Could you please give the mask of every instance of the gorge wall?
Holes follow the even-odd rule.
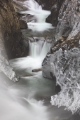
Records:
[[[13,5],[13,1],[11,0],[0,0],[0,33],[2,37],[2,40],[6,49],[7,54],[9,59],[10,59],[26,56],[28,53],[28,49],[25,44],[24,42],[24,38],[23,37],[20,29],[25,27],[22,27],[21,28],[21,23],[17,14],[15,10]],[[24,24],[22,25],[24,26]],[[25,26],[26,28],[26,25]]]
[[[74,113],[79,109],[78,106],[80,106],[80,100],[78,96],[80,95],[80,90],[79,92],[80,86],[79,88],[80,81],[79,83],[80,77],[80,1],[78,0],[35,0],[40,4],[41,4],[43,8],[47,10],[51,10],[51,15],[45,20],[48,22],[52,23],[52,25],[56,27],[56,32],[54,36],[52,46],[49,52],[45,58],[42,65],[42,73],[44,77],[54,80],[56,77],[56,84],[60,85],[61,89],[61,92],[57,95],[52,97],[52,104],[55,105],[62,106],[66,106],[67,109],[72,111]],[[26,24],[21,25],[19,17],[19,14],[17,14],[15,8],[14,8],[12,0],[3,0],[5,1],[0,0],[0,40],[4,43],[3,48],[4,50],[4,45],[9,59],[22,57],[27,55],[28,53],[28,47],[24,44],[24,40],[23,36],[21,32],[21,29],[23,29],[27,28]],[[11,79],[15,77],[17,75],[14,75]],[[65,101],[67,101],[67,105],[66,103]],[[0,43],[1,45],[1,41]],[[76,99],[77,97],[77,101]]]
[[[54,51],[55,52],[61,48],[62,48],[63,52],[65,51],[63,50],[70,50],[70,49],[75,47],[79,47],[80,33],[80,2],[77,0],[65,0],[61,7],[60,11],[59,12],[58,19],[58,23],[56,29],[56,33],[54,37],[53,44],[51,49],[47,56],[49,56],[52,54],[54,55]],[[48,63],[49,62],[45,63],[46,60],[47,62],[47,59],[51,58],[49,57],[48,58],[46,57],[43,63],[43,71],[43,76],[45,76],[44,74],[46,73],[47,76],[48,74],[45,72],[44,68]],[[48,72],[51,71],[48,67],[49,71],[45,70]]]
[[[43,62],[42,66],[42,70],[43,76],[50,79],[55,80],[54,78],[56,77],[56,85],[58,85],[61,87],[61,91],[56,95],[51,97],[51,101],[52,105],[63,106],[67,108],[65,109],[72,111],[72,113],[79,113],[80,113],[80,109],[79,104],[80,103],[79,96],[80,92],[79,88],[80,84],[80,1],[78,0],[65,0],[62,5],[59,11],[58,17],[58,21],[56,29],[56,33],[54,37],[52,46],[49,52]],[[74,117],[70,118],[76,120],[75,118],[76,117],[72,118]],[[78,116],[78,120],[80,117],[80,116],[77,114]],[[76,114],[73,115],[75,116]]]

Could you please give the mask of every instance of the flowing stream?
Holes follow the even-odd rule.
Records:
[[[2,74],[1,73],[0,86],[1,90],[0,91],[0,120],[68,120],[68,118],[72,115],[71,112],[64,110],[64,107],[60,107],[60,108],[53,106],[52,106],[50,102],[51,96],[55,94],[55,81],[43,78],[41,68],[42,62],[50,48],[51,44],[46,42],[47,41],[42,41],[40,40],[36,42],[36,39],[34,42],[30,42],[29,40],[29,56],[22,58],[15,59],[10,61],[11,66],[13,67],[20,79],[19,81],[15,83],[11,81]],[[50,24],[45,22],[45,20],[50,13],[50,11],[48,11],[42,10],[42,8],[38,3],[33,0],[26,0],[28,1],[20,2],[24,6],[28,8],[28,11],[23,11],[20,13],[24,14],[28,14],[33,15],[37,22],[34,22],[34,20],[28,23],[28,28],[35,32],[35,31],[40,32],[42,32],[46,30],[53,29],[52,25]],[[34,71],[34,72],[31,71],[35,70]]]
[[[32,69],[36,68],[40,68],[41,66],[42,61],[46,54],[49,50],[50,46],[50,43],[44,42],[38,41],[40,42],[35,42],[29,43],[30,47],[30,54],[28,57],[15,59],[10,61],[11,64],[16,71],[20,78],[19,82],[15,83],[9,80],[5,76],[1,74],[2,78],[1,80],[0,78],[0,89],[1,87],[0,94],[0,112],[0,119],[3,120],[23,120],[60,120],[64,120],[70,116],[71,114],[70,112],[66,111],[65,112],[63,107],[58,108],[50,104],[50,98],[55,92],[54,90],[55,86],[55,82],[54,82],[51,80],[46,79],[42,77],[42,73],[41,71],[32,73]]]
[[[32,16],[33,16],[31,20],[30,21],[30,22],[27,21],[27,17],[25,20],[27,22],[28,28],[29,29],[33,31],[33,32],[37,32],[41,33],[45,31],[47,31],[54,28],[52,25],[53,24],[47,23],[45,22],[47,17],[51,14],[51,12],[46,10],[43,10],[41,5],[40,5],[34,0],[26,0],[23,2],[15,1],[18,3],[19,5],[19,3],[23,5],[23,7],[25,7],[29,10],[21,11],[20,13],[25,15],[26,16],[28,14]]]

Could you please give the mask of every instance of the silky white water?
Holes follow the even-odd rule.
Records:
[[[1,75],[0,76],[0,112],[0,119],[3,120],[23,120],[65,120],[65,118],[67,118],[72,114],[62,109],[64,108],[60,108],[58,109],[57,107],[51,106],[50,102],[50,98],[54,93],[55,83],[51,80],[46,79],[42,77],[42,72],[40,72],[26,76],[23,75],[24,72],[28,73],[32,73],[32,69],[41,67],[42,60],[43,60],[51,45],[45,41],[40,41],[36,42],[36,41],[34,42],[29,42],[30,50],[29,56],[24,58],[19,58],[15,60],[11,60],[10,63],[13,67],[15,70],[19,71],[18,75],[22,74],[22,75],[19,82],[15,83],[9,80],[5,77]],[[48,105],[44,105],[45,103],[50,104]],[[21,69],[21,74],[20,72]]]
[[[38,76],[36,75],[29,77],[25,77],[22,81],[22,85],[19,81],[18,85],[17,83],[13,83],[8,80],[5,80],[3,77],[0,81],[0,89],[1,87],[0,94],[0,106],[1,110],[0,117],[1,120],[5,120],[6,117],[6,120],[23,120],[21,119],[28,120],[48,120],[47,107],[43,105],[43,101],[38,101],[34,99],[35,94],[36,95],[40,95],[40,97],[43,92],[43,95],[46,91],[48,92],[48,90],[50,95],[51,89],[50,91],[49,89],[47,85],[45,89],[43,88],[45,81],[44,82],[42,86],[41,79],[41,71]],[[18,70],[26,68],[26,69],[32,68],[30,69],[41,67],[42,60],[43,60],[51,45],[46,42],[42,42],[38,41],[40,42],[29,42],[30,50],[30,56],[24,58],[16,59],[16,61],[14,60],[11,61],[11,65],[12,65],[14,69],[18,69]],[[47,47],[48,45],[48,49]],[[36,77],[36,81],[35,79]],[[37,79],[38,77],[38,81]],[[33,81],[34,79],[34,83]],[[26,81],[26,85],[25,83]],[[45,95],[49,94],[47,93],[47,94]],[[49,86],[49,83],[48,84]]]
[[[47,117],[46,111],[46,107],[44,105],[43,107],[43,102],[39,101],[37,101],[33,99],[26,98],[21,96],[21,98],[18,94],[18,92],[21,90],[17,89],[20,87],[14,88],[14,86],[12,90],[12,83],[8,82],[10,81],[4,80],[3,76],[2,78],[0,74],[0,76],[2,80],[0,80],[0,120],[24,120],[22,119],[27,120],[39,120],[43,119],[44,120],[48,120]],[[24,101],[24,105],[23,103]]]
[[[64,112],[62,108],[59,109],[55,107],[54,108],[52,107],[44,106],[43,101],[39,100],[35,100],[34,95],[36,91],[37,95],[42,95],[43,93],[43,99],[46,93],[46,95],[49,95],[51,92],[51,84],[53,84],[49,82],[49,80],[47,81],[42,78],[39,76],[41,78],[36,77],[31,79],[29,78],[20,80],[18,83],[14,83],[6,78],[7,77],[2,76],[2,74],[0,74],[0,120],[31,120],[61,120],[67,116],[65,110]],[[63,114],[63,116],[60,115]]]
[[[26,14],[24,15],[28,14],[34,16],[32,20],[33,21],[27,22],[28,28],[29,29],[33,31],[34,32],[43,32],[47,30],[55,28],[49,23],[47,23],[45,22],[47,17],[51,14],[51,12],[46,10],[43,10],[41,5],[40,5],[34,0],[27,0],[23,2],[16,1],[18,2],[16,3],[22,3],[23,7],[25,7],[29,10],[19,12],[22,14]],[[24,20],[27,21],[27,19]]]
[[[16,62],[12,61],[11,62],[12,67],[15,69],[25,69],[31,71],[29,70],[41,68],[42,62],[47,53],[50,49],[51,44],[46,42],[45,40],[45,42],[41,41],[35,42],[37,41],[33,42],[30,42],[29,40],[29,49],[30,47],[29,52],[30,50],[29,56],[22,58],[16,59],[15,58]]]
[[[23,74],[23,69],[26,73],[30,73],[32,75],[26,76],[22,75],[20,82],[17,84],[10,86],[8,90],[9,94],[14,98],[16,98],[16,99],[24,109],[24,105],[26,110],[26,117],[28,113],[28,117],[23,120],[31,120],[50,120],[64,120],[71,115],[71,113],[69,113],[62,108],[57,109],[59,108],[53,106],[53,107],[49,104],[50,102],[50,96],[54,94],[55,84],[52,80],[49,80],[42,77],[42,72],[35,72],[35,74],[32,74],[32,69],[36,69],[41,68],[41,65],[44,58],[48,51],[49,51],[51,44],[43,41],[37,41],[37,43],[35,39],[35,42],[29,42],[29,48],[30,48],[29,52],[29,56],[28,56],[24,58],[19,58],[15,60],[10,60],[11,64],[15,70],[20,71],[18,70],[22,70],[21,74],[22,72]],[[47,102],[48,100],[49,107],[44,105],[43,103]],[[39,99],[43,100],[41,101]],[[24,116],[24,114],[21,115]],[[39,100],[40,101],[36,101],[38,100]],[[62,116],[60,115],[63,114]],[[34,99],[38,99],[36,100]],[[68,113],[68,116],[67,115]]]
[[[46,79],[42,77],[42,72],[35,72],[33,75],[32,70],[35,69],[41,68],[42,62],[44,58],[49,50],[51,45],[45,41],[46,42],[40,41],[36,42],[30,42],[29,40],[29,56],[22,58],[15,59],[10,61],[10,63],[13,68],[16,72],[20,78],[19,82],[15,83],[9,80],[5,76],[1,74],[0,77],[0,120],[64,120],[68,118],[71,114],[67,111],[64,111],[63,107],[58,109],[57,107],[51,106],[50,102],[50,98],[54,93],[55,88],[55,84],[53,81]],[[37,22],[36,23],[32,21],[30,22],[28,22],[28,28],[34,31],[42,32],[46,30],[54,28],[51,25],[51,24],[45,22],[45,20],[50,14],[50,12],[48,11],[42,10],[42,8],[38,3],[33,0],[26,0],[28,1],[21,2],[19,2],[29,10],[21,12],[24,14],[28,14],[33,15]],[[23,74],[25,71],[25,75]]]

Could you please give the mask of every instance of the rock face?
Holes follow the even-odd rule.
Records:
[[[46,76],[46,74],[48,78],[49,77],[50,79],[50,75],[48,76],[49,72],[51,72],[51,68],[49,62],[50,64],[50,56],[53,55],[54,57],[54,53],[60,49],[61,47],[64,53],[64,50],[70,50],[70,49],[75,47],[79,47],[80,33],[80,5],[78,0],[70,0],[72,1],[65,0],[65,1],[61,7],[61,9],[60,9],[58,17],[59,21],[57,25],[56,32],[54,39],[54,41],[57,41],[55,42],[54,42],[50,51],[46,57],[43,62],[43,76]],[[44,68],[45,68],[47,64],[48,68],[47,67],[46,72]]]
[[[56,84],[59,84],[61,88],[61,90],[59,94],[52,97],[51,100],[51,101],[53,105],[64,106],[69,110],[73,112],[71,113],[75,113],[78,111],[80,114],[79,110],[80,110],[79,104],[80,102],[79,98],[80,90],[79,92],[80,80],[80,1],[78,0],[65,0],[62,5],[59,12],[58,18],[58,22],[56,30],[56,32],[51,50],[50,51],[47,55],[43,62],[42,67],[43,76],[47,78],[53,79],[52,76],[56,77]]]
[[[20,25],[21,23],[24,24],[21,22],[19,20],[18,15],[17,15],[13,6],[13,4],[11,0],[0,0],[0,29],[2,30],[0,30],[3,37],[3,41],[7,52],[8,58],[11,59],[20,57],[28,55],[27,54],[28,48],[26,47],[24,43],[24,39],[20,30]],[[24,25],[23,25],[21,27],[22,29]]]
[[[21,20],[19,20],[20,22],[20,29],[22,30],[23,29],[27,29],[28,27],[25,21]]]
[[[6,53],[5,48],[3,42],[3,35],[1,33],[1,28],[0,30],[0,76],[3,72],[3,75],[7,75],[5,76],[7,77],[11,80],[15,82],[18,81],[18,77],[17,77],[15,72],[14,72],[12,67],[10,67]]]
[[[57,30],[56,39],[60,39],[58,38],[61,37],[63,35],[67,37],[69,38],[67,39],[70,39],[75,36],[80,32],[80,4],[78,0],[74,0],[68,1],[70,0],[65,0],[64,4],[62,5],[60,10],[59,13],[58,19],[59,21],[57,26]]]

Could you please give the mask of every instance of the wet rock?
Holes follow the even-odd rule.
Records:
[[[61,88],[58,84],[55,88],[55,94],[58,94],[61,90]]]
[[[62,4],[63,4],[64,0],[58,0],[54,2],[53,6],[51,6],[51,15],[45,20],[48,22],[52,23],[53,26],[57,26],[58,22],[58,18],[59,12],[60,9]]]
[[[7,54],[9,59],[21,57],[26,56],[27,54],[28,49],[27,48],[24,43],[24,40],[22,34],[20,30],[20,22],[16,12],[15,13],[15,9],[14,9],[12,1],[8,0],[3,0],[5,1],[0,0],[0,27],[3,38],[3,40],[6,50]]]
[[[4,74],[5,76],[9,78],[9,80],[13,80],[11,81],[17,82],[19,79],[18,75],[17,77],[14,71],[13,70],[13,69],[9,64],[8,60],[4,46],[4,45],[1,39],[0,40],[0,74]],[[0,37],[1,37],[1,36],[0,35]]]
[[[40,68],[36,69],[33,69],[32,72],[38,72],[43,70]]]
[[[49,78],[50,78],[50,74],[48,74],[52,71],[51,64],[52,58],[50,57],[55,55],[53,54],[61,48],[63,51],[64,53],[64,50],[69,50],[75,47],[79,47],[80,33],[80,13],[75,10],[75,6],[76,7],[78,6],[77,2],[78,4],[78,0],[74,0],[73,2],[73,0],[69,1],[70,0],[65,0],[61,7],[60,11],[59,9],[59,13],[58,17],[59,21],[56,29],[56,33],[54,39],[55,42],[53,44],[49,53],[48,54],[44,60],[42,65],[43,65],[42,69],[43,73],[43,76],[45,76]],[[49,57],[47,57],[48,56],[49,54]]]
[[[75,47],[79,47],[80,31],[79,33],[77,33],[76,37],[75,35],[73,39],[70,38],[70,40],[68,36],[67,40],[61,40],[63,41],[60,40],[54,43],[53,46],[50,51],[47,55],[42,64],[42,72],[44,77],[51,79],[50,72],[52,72],[54,77],[54,73],[53,69],[52,65],[54,54],[57,52],[55,51],[59,51],[62,47],[63,55],[65,50],[69,50]]]
[[[20,20],[20,29],[27,29],[28,27],[26,22],[22,20]]]
[[[42,74],[44,78],[46,78],[53,79],[51,75],[52,71],[51,66],[51,62],[50,64],[51,60],[51,54],[48,54],[44,60],[43,59],[42,68]],[[54,74],[53,75],[54,77]]]
[[[42,72],[44,77],[51,78],[52,75],[56,77],[56,84],[60,85],[62,91],[58,91],[56,90],[61,90],[57,88],[55,89],[57,95],[53,96],[52,99],[52,104],[55,105],[55,104],[59,106],[65,106],[67,110],[69,110],[73,112],[71,113],[76,113],[78,112],[76,111],[80,111],[80,108],[78,104],[80,103],[79,100],[79,94],[80,94],[77,86],[75,84],[80,85],[80,65],[80,14],[79,9],[76,10],[75,8],[79,8],[78,5],[78,0],[65,0],[61,7],[60,11],[59,9],[58,21],[59,21],[57,25],[56,32],[54,39],[53,45],[52,45],[51,49],[44,60],[42,66]],[[76,119],[76,115],[73,115],[72,114],[71,120]],[[74,94],[78,96],[76,102],[76,96],[75,98]],[[79,116],[79,114],[76,114],[78,115],[78,119],[80,119]],[[52,74],[50,77],[50,73],[52,73]],[[57,94],[57,92],[59,92],[59,94]],[[74,89],[75,87],[75,91]]]
[[[44,37],[44,39],[48,37],[51,39],[51,37],[52,39],[55,34],[56,28],[51,29],[53,30],[46,31],[39,33],[41,32],[36,32],[26,29],[22,30],[23,35],[25,36],[26,35],[28,37],[35,37],[39,38]]]

